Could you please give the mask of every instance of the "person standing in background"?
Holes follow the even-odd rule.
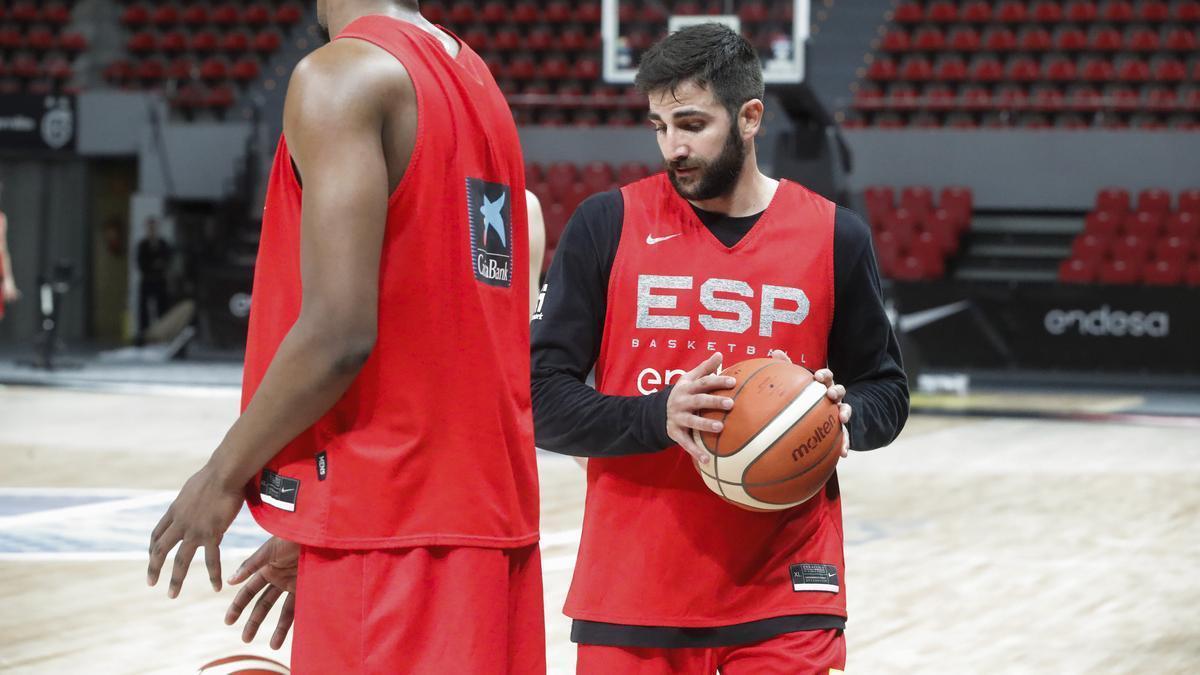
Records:
[[[159,236],[159,220],[152,216],[146,220],[146,235],[139,243],[137,249],[137,262],[140,278],[138,297],[138,331],[136,340],[139,345],[143,343],[146,331],[151,321],[151,304],[153,304],[153,320],[161,318],[169,308],[170,301],[167,284],[167,273],[173,253],[171,245]]]

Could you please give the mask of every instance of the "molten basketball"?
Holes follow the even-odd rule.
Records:
[[[708,410],[704,416],[724,423],[721,433],[693,431],[694,440],[712,456],[709,464],[695,464],[704,481],[712,491],[727,501],[750,510],[769,511],[786,509],[801,504],[821,490],[834,471],[842,448],[842,429],[837,405],[826,396],[827,387],[814,379],[813,373],[801,366],[775,359],[764,358],[742,361],[723,370],[720,374],[736,379],[733,389],[714,391],[713,395],[733,398],[734,405],[731,411]]]
[[[274,675],[290,673],[289,667],[264,657],[248,655],[237,655],[216,660],[206,664],[197,671],[197,675]]]

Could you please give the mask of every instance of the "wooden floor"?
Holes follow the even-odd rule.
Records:
[[[1170,425],[916,416],[892,448],[849,457],[840,468],[847,535],[849,673],[1200,673],[1200,432]],[[273,654],[265,645],[246,646],[220,619],[233,592],[211,593],[195,568],[180,600],[143,585],[146,534],[176,489],[216,444],[237,410],[234,391],[114,393],[11,387],[0,392],[0,671],[38,673],[186,673],[210,659],[236,653]],[[583,503],[583,473],[567,457],[540,456],[550,672],[571,673],[575,654],[560,610],[572,567]],[[225,567],[230,570],[262,536],[252,522],[240,518],[226,541]],[[287,662],[287,649],[274,657]]]

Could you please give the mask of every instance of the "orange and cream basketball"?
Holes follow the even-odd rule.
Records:
[[[720,433],[694,431],[693,436],[698,445],[711,454],[711,461],[696,467],[707,486],[723,499],[747,509],[765,511],[781,510],[799,505],[818,493],[833,473],[840,455],[843,431],[837,405],[826,396],[827,387],[814,379],[813,373],[798,365],[775,359],[751,359],[732,365],[720,374],[734,378],[736,384],[731,389],[712,392],[717,396],[733,398],[734,405],[731,411],[708,410],[703,416],[723,422],[724,426]]]
[[[203,665],[196,675],[287,675],[291,672],[288,667],[268,658],[250,655],[236,655],[215,660]]]

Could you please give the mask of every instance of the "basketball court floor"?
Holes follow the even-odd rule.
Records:
[[[1132,383],[1126,395],[1010,392],[924,398],[900,439],[886,450],[852,454],[839,468],[844,500],[850,612],[848,673],[1200,673],[1200,398],[1184,396],[1157,406]],[[0,386],[0,671],[27,673],[188,673],[210,659],[241,653],[263,654],[287,662],[288,652],[240,643],[240,630],[221,622],[234,591],[211,592],[197,563],[179,600],[166,599],[165,584],[152,590],[143,583],[148,533],[176,490],[207,456],[237,413],[236,388],[129,385],[117,387]],[[540,453],[549,665],[552,673],[573,673],[574,651],[561,610],[577,545],[584,495],[583,471],[569,458]],[[265,536],[244,512],[224,541],[226,576]]]

